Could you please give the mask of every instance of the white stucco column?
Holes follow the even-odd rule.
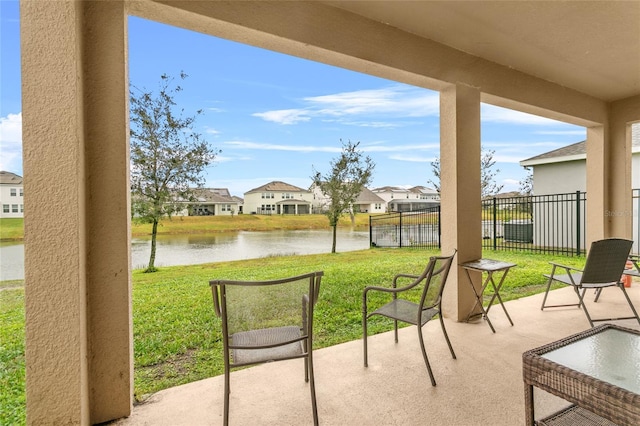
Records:
[[[480,127],[480,93],[477,89],[457,84],[440,92],[440,163],[442,238],[442,253],[447,255],[457,248],[456,265],[480,258],[482,254],[481,217],[481,181],[480,160],[481,150]],[[465,320],[475,301],[473,293],[464,270],[454,266],[451,270],[443,301],[444,314],[459,321]],[[472,276],[476,284],[480,284],[480,276]]]
[[[128,147],[127,133],[126,18],[123,2],[45,1],[21,1],[21,33],[23,144],[25,187],[25,255],[27,424],[89,424],[129,415],[132,401],[132,345],[130,297]]]
[[[632,238],[632,223],[633,215],[631,185],[632,178],[631,171],[631,124],[636,121],[640,121],[640,96],[630,98],[612,103],[609,108],[609,122],[587,128],[587,221],[589,225],[587,229],[587,246],[594,240],[610,237]]]

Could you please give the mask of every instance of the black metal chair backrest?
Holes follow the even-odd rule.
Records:
[[[314,306],[318,298],[321,279],[323,272],[319,271],[276,280],[260,281],[210,280],[215,312],[221,319],[224,351],[225,375],[224,410],[223,423],[227,426],[229,418],[230,372],[233,368],[289,359],[304,358],[304,377],[310,384],[314,426],[318,424],[318,419],[313,370],[313,322]]]
[[[580,285],[585,286],[592,284],[614,283],[619,281],[624,270],[633,242],[629,240],[616,238],[597,240],[592,243],[590,248],[582,275]]]
[[[456,252],[454,251],[453,255],[449,256],[435,256],[430,258],[430,261],[422,275],[425,281],[425,285],[422,294],[420,305],[423,310],[436,307],[440,307],[445,284]]]

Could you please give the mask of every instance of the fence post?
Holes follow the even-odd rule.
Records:
[[[440,249],[442,248],[441,243],[441,206],[439,205],[437,206],[438,220],[438,248]]]
[[[581,209],[580,202],[580,190],[576,191],[576,230],[577,228],[576,237],[576,255],[579,256],[581,252],[580,246],[581,240],[580,236],[581,234],[581,220],[580,207]]]
[[[493,196],[493,204],[492,202],[493,208],[493,250],[497,250],[497,198]]]
[[[373,229],[372,224],[372,217],[370,214],[369,219],[369,240],[370,244],[369,247],[372,247],[372,241],[373,243],[372,236]]]
[[[402,219],[402,212],[399,212],[399,248],[402,248],[402,230],[403,226]]]

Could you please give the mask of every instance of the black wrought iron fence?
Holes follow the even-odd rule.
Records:
[[[438,206],[422,210],[410,212],[400,212],[370,217],[370,245],[380,247],[409,247],[440,248],[440,207]]]
[[[489,248],[497,250],[521,250],[569,255],[579,255],[585,253],[586,207],[586,193],[578,191],[573,193],[532,196],[491,198],[483,201],[483,248]]]
[[[482,201],[482,229],[483,247],[498,250],[531,251],[569,255],[579,255],[585,253],[586,207],[586,193],[578,191],[574,193],[535,196],[497,197]],[[370,217],[370,246],[387,247],[419,247],[440,248],[440,207],[434,208],[411,212],[393,213]],[[640,192],[634,192],[637,202],[640,211]],[[634,224],[635,228],[640,238],[640,229]]]

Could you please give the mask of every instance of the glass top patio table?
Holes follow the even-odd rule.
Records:
[[[527,352],[523,353],[523,374],[525,385],[525,392],[527,425],[535,424],[533,409],[533,386],[544,390],[575,404],[572,408],[582,409],[608,420],[618,425],[640,425],[640,331],[630,329],[611,324],[605,324]],[[558,421],[548,424],[564,424]],[[561,419],[562,412],[555,415]]]

